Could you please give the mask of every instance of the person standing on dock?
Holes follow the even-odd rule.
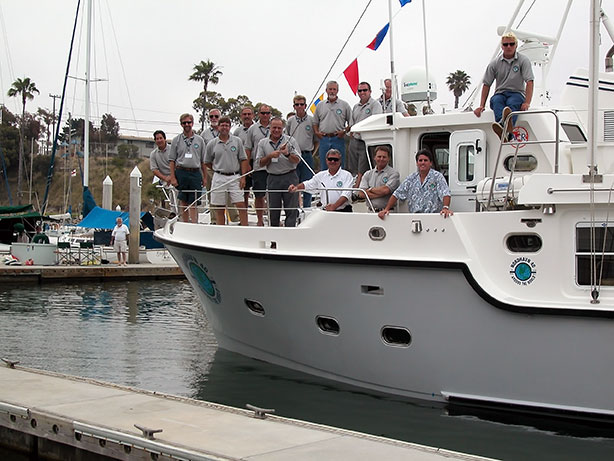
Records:
[[[341,153],[336,149],[330,149],[327,153],[325,158],[329,169],[320,171],[309,180],[301,183],[296,186],[292,185],[288,188],[289,192],[295,192],[301,190],[315,191],[320,190],[320,196],[323,208],[327,211],[352,212],[351,197],[351,189],[353,186],[354,178],[348,171],[341,169]]]
[[[35,228],[36,234],[33,236],[32,243],[44,244],[48,244],[50,243],[49,238],[44,232],[42,228],[38,223]]]
[[[298,177],[296,173],[297,164],[302,161],[300,148],[294,138],[283,133],[284,125],[281,118],[276,117],[271,120],[269,136],[261,140],[258,145],[256,161],[260,166],[265,167],[268,174],[267,179],[267,186],[269,202],[270,225],[279,228],[282,204],[285,212],[285,227],[295,227],[298,214],[298,195],[287,192],[288,188],[299,183]]]
[[[301,153],[302,159],[297,166],[296,171],[300,182],[305,181],[313,177],[313,154],[315,145],[318,141],[313,128],[313,117],[306,112],[306,98],[302,95],[296,95],[293,99],[293,104],[295,111],[295,115],[289,118],[287,124],[285,131],[287,135],[292,136],[298,143]],[[311,207],[311,194],[303,193],[303,207]]]
[[[359,184],[362,176],[370,167],[366,145],[359,133],[354,133],[350,130],[350,140],[348,152],[347,170],[353,175],[358,175],[356,184]],[[382,105],[371,97],[371,87],[369,83],[365,82],[360,82],[357,88],[359,98],[359,102],[353,107],[352,112],[351,124],[352,126],[367,118],[372,115],[382,113]]]
[[[169,156],[169,162],[171,174],[171,184],[180,190],[178,197],[180,201],[182,221],[187,222],[197,223],[198,219],[197,209],[195,205],[200,204],[200,195],[203,184],[203,178],[206,174],[204,163],[205,143],[202,137],[193,132],[193,116],[188,113],[180,115],[180,123],[184,132],[173,139]]]
[[[265,193],[267,181],[267,173],[265,168],[257,165],[255,160],[257,152],[257,146],[261,139],[268,137],[271,114],[271,107],[265,104],[261,104],[258,110],[258,122],[253,125],[248,129],[247,136],[247,140],[245,144],[245,149],[253,170],[251,175],[252,179],[252,186],[254,193],[257,218],[257,225],[260,226],[264,225]]]
[[[525,56],[517,52],[517,38],[513,32],[508,32],[502,36],[501,41],[502,54],[489,63],[484,76],[480,103],[479,107],[474,110],[474,114],[479,118],[484,111],[486,102],[492,83],[496,80],[495,94],[490,98],[490,106],[494,113],[495,121],[492,128],[501,139],[503,132],[503,124],[508,115],[512,112],[529,110],[534,88],[534,76],[530,60]],[[505,130],[510,134],[516,121],[517,116],[513,116]]]
[[[319,103],[316,107],[314,118],[313,127],[316,135],[320,140],[319,152],[320,162],[320,170],[323,171],[327,168],[326,155],[329,150],[334,148],[341,153],[341,167],[345,167],[345,135],[349,128],[352,111],[350,105],[337,97],[338,91],[338,83],[335,81],[329,81],[326,85],[327,100]]]
[[[207,168],[213,171],[211,194],[210,198],[212,210],[216,215],[216,224],[225,225],[225,207],[228,201],[235,205],[239,211],[240,224],[244,226],[248,226],[246,208],[243,202],[243,190],[245,186],[245,175],[249,170],[248,159],[241,140],[236,136],[230,134],[231,122],[228,117],[221,117],[219,123],[219,135],[207,144],[204,162]]]
[[[116,222],[116,226],[113,228],[111,236],[111,243],[117,253],[118,261],[118,266],[127,265],[127,261],[126,257],[127,251],[127,240],[129,235],[129,231],[128,227],[124,224],[121,217],[117,217]]]

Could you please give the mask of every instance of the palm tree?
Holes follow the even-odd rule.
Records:
[[[201,133],[204,129],[206,96],[209,84],[217,84],[222,73],[219,66],[209,60],[205,61],[202,61],[194,66],[194,70],[193,74],[189,76],[189,80],[194,81],[203,82],[203,92],[201,93],[202,101],[202,110],[203,112],[201,118]]]
[[[459,104],[459,99],[462,94],[466,91],[471,83],[470,78],[464,71],[458,70],[456,72],[450,73],[447,79],[446,83],[450,91],[452,91],[455,97],[455,103],[454,108],[457,109]]]
[[[34,99],[34,93],[40,94],[39,90],[36,87],[35,83],[31,81],[29,77],[22,79],[18,78],[12,85],[7,94],[10,97],[16,97],[21,94],[22,104],[22,116],[20,122],[20,143],[18,167],[18,204],[21,204],[22,194],[21,184],[23,172],[24,152],[24,133],[25,113],[26,101]]]

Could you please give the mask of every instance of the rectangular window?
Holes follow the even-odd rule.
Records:
[[[475,156],[474,153],[475,148],[474,145],[468,145],[458,145],[458,178],[459,182],[469,182],[473,181],[474,175]]]
[[[589,223],[579,223],[576,229],[576,277],[578,285],[591,286],[591,274],[593,273],[593,283],[598,285],[600,283],[604,286],[614,286],[614,226],[611,225],[606,227],[605,223],[596,223],[594,228],[591,228]],[[591,235],[593,235],[593,251],[594,257],[591,259]]]

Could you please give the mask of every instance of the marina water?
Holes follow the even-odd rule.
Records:
[[[2,283],[0,287],[0,356],[20,361],[21,365],[90,378],[244,408],[247,403],[276,409],[276,414],[423,444],[485,456],[511,460],[614,459],[614,431],[569,424],[554,420],[519,418],[498,413],[482,413],[370,392],[282,368],[218,349],[214,335],[188,282],[174,280],[38,285]]]

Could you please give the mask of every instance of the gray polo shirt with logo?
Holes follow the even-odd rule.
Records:
[[[288,143],[288,153],[291,154],[302,155],[298,144],[294,138],[282,133],[282,135],[277,142],[272,141],[269,137],[260,140],[257,150],[257,156],[255,160],[259,164],[260,160],[270,154],[274,151],[279,149],[284,143]],[[297,164],[290,161],[286,156],[282,154],[276,159],[272,159],[270,163],[266,166],[267,173],[278,175],[288,173],[296,169]]]
[[[314,147],[314,142],[316,138],[313,128],[313,117],[307,113],[304,117],[300,118],[296,115],[288,119],[285,131],[287,135],[292,136],[296,141],[301,151],[313,151]]]
[[[493,81],[496,80],[496,87],[495,94],[501,93],[506,91],[517,92],[525,96],[525,82],[534,80],[534,76],[530,60],[525,56],[517,52],[512,59],[506,59],[501,55],[489,63],[484,76],[483,83],[488,86],[492,86]]]
[[[340,99],[336,99],[334,102],[330,102],[328,99],[321,102],[316,106],[316,110],[314,115],[313,124],[317,125],[320,132],[327,134],[345,130],[345,127],[350,124],[352,111],[348,103]]]
[[[150,155],[150,167],[151,171],[159,170],[161,174],[166,175],[166,176],[170,175],[169,156],[170,150],[170,146],[167,144],[164,150],[162,151],[156,146]]]
[[[378,101],[383,109],[383,113],[392,113],[392,98],[385,100],[381,95]],[[400,99],[396,100],[395,112],[406,114],[408,113],[407,109],[404,104]]]
[[[388,165],[380,171],[375,168],[368,171],[362,177],[359,188],[366,190],[366,189],[379,187],[385,185],[391,190],[390,195],[385,196],[374,199],[371,199],[373,206],[378,209],[384,209],[390,197],[400,184],[400,174],[393,168]]]
[[[367,118],[372,115],[377,114],[383,113],[382,107],[380,103],[373,98],[369,98],[369,99],[365,104],[358,103],[353,107],[352,111],[351,126]],[[361,139],[359,133],[354,133],[353,136],[356,139]]]
[[[251,149],[251,159],[254,160],[253,165],[253,171],[264,170],[266,168],[258,166],[255,160],[258,148],[259,141],[267,137],[268,137],[270,131],[268,125],[266,128],[261,125],[260,122],[255,122],[248,130],[247,135],[247,139],[245,143],[245,149]]]
[[[201,134],[205,142],[205,144],[207,144],[214,139],[218,137],[219,133],[219,131],[212,127],[208,127],[210,128],[205,129]]]
[[[204,163],[205,147],[205,143],[202,137],[196,134],[189,138],[188,138],[182,133],[172,140],[169,156],[169,161],[175,161],[176,165],[186,168],[201,168],[201,163]]]
[[[246,128],[246,127],[242,125],[238,127],[234,130],[233,134],[241,139],[245,148],[245,146],[247,139],[247,134],[249,129],[253,124]]]
[[[243,143],[239,137],[233,135],[229,135],[229,139],[225,142],[218,137],[211,140],[206,146],[205,163],[212,163],[213,171],[224,173],[240,173],[241,170],[240,165],[241,161],[248,159],[243,146]]]

